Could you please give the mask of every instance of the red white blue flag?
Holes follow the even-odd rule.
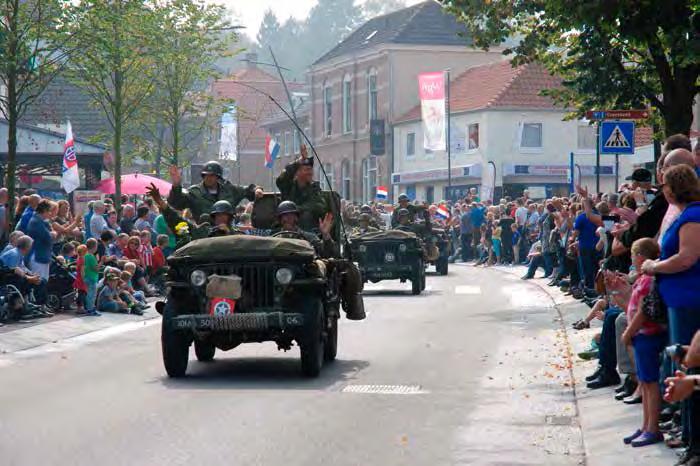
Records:
[[[440,205],[436,211],[436,215],[440,218],[444,220],[448,219],[450,215],[449,211],[444,205]]]
[[[270,169],[273,168],[274,162],[278,155],[280,148],[279,144],[267,134],[265,142],[265,166]]]
[[[388,191],[386,187],[384,186],[377,186],[376,191],[376,198],[379,199],[387,199],[388,195]]]
[[[80,183],[77,159],[71,123],[68,120],[66,132],[66,138],[64,146],[64,153],[62,167],[62,172],[61,187],[68,193],[70,193],[79,187]]]

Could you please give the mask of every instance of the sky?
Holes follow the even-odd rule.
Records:
[[[317,2],[316,0],[207,0],[211,3],[222,4],[238,13],[240,24],[247,28],[241,31],[241,32],[254,39],[265,12],[268,8],[273,10],[276,14],[281,23],[292,16],[298,19],[305,18],[310,10]],[[410,6],[424,0],[406,0],[405,3]],[[364,0],[357,0],[357,3],[363,3]]]

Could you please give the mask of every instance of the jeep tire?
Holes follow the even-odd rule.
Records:
[[[334,316],[328,319],[326,326],[326,337],[324,347],[324,360],[327,362],[331,362],[335,360],[337,355],[338,331],[338,317]]]
[[[184,377],[187,369],[189,354],[189,346],[190,342],[186,334],[180,331],[173,330],[170,325],[171,318],[175,316],[173,305],[168,302],[165,307],[163,315],[161,331],[161,341],[163,362],[167,373],[169,377],[174,378]]]
[[[419,295],[423,290],[425,286],[425,272],[423,262],[420,258],[417,262],[416,267],[417,270],[415,271],[411,280],[412,286],[412,295]]]
[[[195,340],[194,344],[195,354],[198,361],[203,362],[210,362],[214,359],[216,348],[212,343],[198,340]]]
[[[324,362],[325,351],[324,348],[324,319],[322,303],[318,297],[310,297],[305,299],[302,305],[304,316],[304,323],[301,336],[298,342],[300,347],[301,357],[301,368],[304,376],[313,378],[319,375]]]

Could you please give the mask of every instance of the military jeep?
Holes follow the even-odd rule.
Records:
[[[350,238],[352,257],[358,264],[364,283],[369,282],[375,283],[384,280],[391,280],[398,279],[403,283],[410,279],[412,286],[412,294],[419,295],[425,288],[426,277],[423,245],[421,240],[415,233],[401,230],[387,230],[389,231],[372,232]]]
[[[429,233],[427,233],[423,239],[426,245],[426,253],[428,257],[425,259],[432,265],[434,265],[437,273],[444,276],[448,274],[448,268],[451,244],[451,240],[448,232],[441,228],[433,227]]]
[[[324,363],[336,359],[339,310],[341,304],[339,267],[334,266],[340,259],[318,260],[314,249],[306,240],[271,236],[232,235],[191,241],[169,257],[168,296],[157,308],[163,314],[161,343],[165,370],[170,377],[183,377],[187,370],[190,344],[194,344],[195,355],[199,361],[212,361],[217,349],[228,351],[243,343],[274,341],[280,350],[290,350],[294,342],[300,347],[302,374],[311,377],[318,376]],[[254,228],[270,229],[276,220],[275,211],[278,200],[274,195],[255,202]]]

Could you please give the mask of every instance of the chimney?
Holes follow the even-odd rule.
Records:
[[[255,68],[257,68],[258,55],[254,52],[247,52],[245,56],[245,60],[247,63],[246,67],[250,69]]]

